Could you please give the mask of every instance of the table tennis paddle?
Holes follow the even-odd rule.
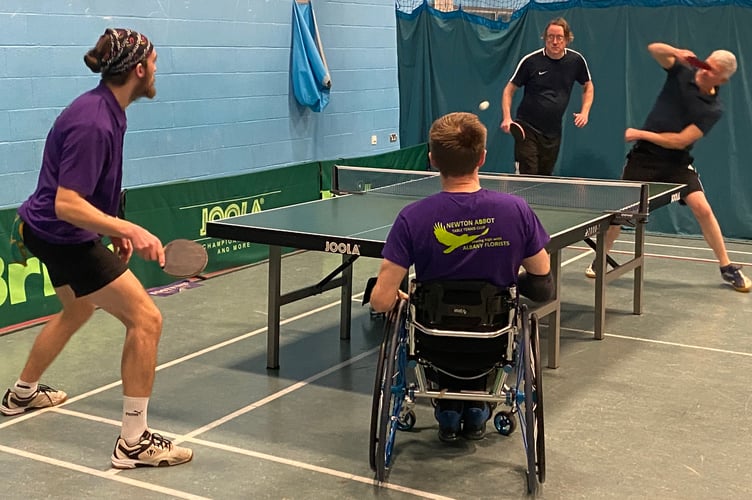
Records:
[[[165,264],[163,267],[164,272],[174,277],[183,278],[195,277],[205,269],[208,263],[208,255],[205,248],[200,244],[194,241],[186,239],[176,239],[167,244],[164,248],[165,256]]]
[[[701,69],[707,70],[711,70],[712,68],[709,64],[702,60],[694,56],[690,56],[686,58],[687,63],[692,66]]]
[[[525,140],[525,133],[524,129],[521,125],[516,122],[511,122],[509,129],[510,134],[514,137],[515,141],[521,142]]]

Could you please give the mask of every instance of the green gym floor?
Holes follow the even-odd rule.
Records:
[[[158,371],[148,414],[150,427],[195,450],[194,461],[174,468],[112,470],[109,458],[119,430],[121,413],[120,354],[124,331],[118,322],[100,311],[73,339],[41,381],[69,393],[69,401],[57,408],[0,419],[0,497],[7,499],[168,498],[253,499],[412,498],[501,499],[526,497],[525,454],[519,429],[507,438],[490,429],[485,439],[448,445],[439,442],[430,404],[419,404],[415,429],[397,434],[394,463],[387,484],[376,486],[368,459],[369,429],[374,373],[383,324],[360,305],[364,281],[377,272],[379,261],[364,258],[355,263],[355,291],[351,340],[339,340],[339,290],[333,291],[282,307],[281,369],[266,370],[266,262],[198,282],[199,286],[155,300],[165,316]],[[752,498],[752,295],[735,292],[721,281],[714,259],[702,240],[648,236],[643,315],[631,315],[631,273],[608,285],[605,340],[593,340],[593,282],[582,274],[593,254],[582,244],[563,251],[561,366],[543,371],[547,476],[537,496],[549,499],[593,498],[720,499]],[[283,258],[283,291],[318,281],[341,262],[337,255],[300,251]],[[0,336],[0,385],[14,383],[40,325]],[[752,266],[752,243],[730,242],[731,260]],[[628,250],[629,233],[614,248]],[[541,358],[547,360],[544,326]]]

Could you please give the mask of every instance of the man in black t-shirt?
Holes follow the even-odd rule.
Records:
[[[579,129],[587,124],[594,93],[594,88],[586,61],[580,53],[566,47],[574,38],[566,19],[558,18],[550,21],[543,33],[545,47],[535,51],[522,58],[502,94],[502,121],[500,128],[506,133],[510,133],[512,97],[518,88],[525,87],[523,98],[517,110],[516,121],[525,130],[525,140],[515,140],[515,169],[517,173],[537,175],[551,175],[558,156],[562,131],[562,118],[570,99],[572,89],[575,81],[582,85],[583,91],[581,111],[574,114],[574,123]]]
[[[732,264],[728,256],[720,227],[706,198],[690,152],[694,144],[709,132],[722,116],[721,102],[718,95],[720,86],[726,83],[738,68],[735,55],[725,50],[715,50],[705,62],[711,69],[696,69],[689,66],[688,59],[696,57],[692,51],[673,47],[663,43],[653,43],[648,46],[649,52],[667,72],[666,81],[642,129],[627,128],[624,139],[628,142],[636,141],[628,156],[621,179],[630,180],[687,184],[681,203],[690,207],[699,224],[704,237],[719,262],[722,279],[730,283],[736,291],[749,292],[752,287],[752,282],[742,273],[740,265]],[[610,250],[620,231],[620,226],[613,225],[606,234],[606,250]],[[594,278],[595,274],[591,265],[586,271],[586,276]]]

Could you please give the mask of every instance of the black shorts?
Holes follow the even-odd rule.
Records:
[[[627,161],[624,167],[622,175],[622,180],[684,184],[688,186],[682,191],[682,198],[693,192],[704,191],[698,173],[690,163],[675,163],[631,151],[627,156]]]
[[[35,234],[28,224],[24,224],[23,231],[23,238],[25,247],[46,266],[52,284],[55,288],[67,285],[71,287],[76,297],[82,297],[101,289],[123,274],[128,269],[126,264],[103,244],[101,239],[79,244],[54,244],[44,241]]]

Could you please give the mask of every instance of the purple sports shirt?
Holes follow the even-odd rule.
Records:
[[[59,115],[47,136],[39,178],[36,190],[18,209],[20,216],[40,238],[54,244],[73,244],[99,239],[98,234],[79,228],[57,218],[55,211],[55,197],[59,186],[78,192],[91,204],[108,215],[117,216],[121,188],[123,140],[127,125],[126,115],[107,86],[101,83],[97,87],[79,96]]]
[[[473,193],[457,193],[441,192],[406,206],[399,214],[389,233],[382,254],[384,258],[405,268],[415,265],[416,279],[423,282],[444,279],[484,280],[502,288],[515,283],[522,260],[539,252],[550,239],[534,212],[521,197],[482,189]]]

